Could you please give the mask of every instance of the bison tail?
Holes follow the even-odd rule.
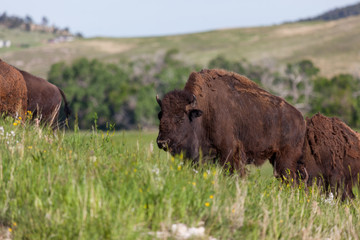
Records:
[[[68,118],[71,114],[71,111],[69,107],[68,103],[66,99],[65,93],[59,88],[58,88],[60,93],[61,93],[64,103],[64,110],[67,120]]]

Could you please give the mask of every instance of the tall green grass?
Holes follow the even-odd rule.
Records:
[[[91,131],[85,132],[60,131],[54,132],[46,128],[41,128],[28,124],[13,125],[14,119],[0,120],[0,221],[4,227],[2,232],[10,234],[13,239],[156,239],[156,237],[175,239],[170,230],[173,224],[182,223],[189,227],[204,226],[205,234],[201,239],[253,239],[357,239],[360,231],[359,216],[360,205],[358,199],[342,203],[338,201],[327,202],[315,187],[306,192],[303,188],[289,186],[281,183],[271,176],[272,170],[269,164],[260,169],[251,168],[248,177],[241,179],[235,175],[229,176],[220,166],[213,164],[205,164],[196,168],[180,157],[173,157],[158,149],[155,143],[156,133],[134,132]]]

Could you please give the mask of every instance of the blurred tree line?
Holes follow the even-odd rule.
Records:
[[[146,59],[141,59],[134,62],[121,62],[118,64],[104,63],[96,59],[90,60],[83,58],[77,60],[69,66],[62,62],[53,64],[48,75],[48,81],[60,87],[66,94],[66,96],[72,110],[76,115],[76,120],[79,127],[84,129],[89,128],[94,124],[95,118],[99,128],[105,129],[108,123],[115,124],[117,129],[151,128],[158,124],[157,114],[160,109],[155,99],[157,93],[161,97],[167,92],[176,88],[179,89],[183,88],[191,71],[195,70],[194,66],[187,65],[183,62],[176,59],[177,50],[170,50],[152,60]]]
[[[70,65],[60,62],[52,65],[47,79],[64,90],[73,112],[77,114],[77,120],[80,128],[90,128],[96,121],[99,128],[105,129],[108,123],[115,124],[117,129],[151,128],[158,124],[157,113],[160,109],[155,99],[157,93],[161,97],[171,90],[183,88],[191,72],[202,70],[199,66],[187,64],[180,60],[177,49],[172,49],[163,54],[160,54],[151,59],[139,59],[133,62],[121,62],[117,64],[102,62],[96,59],[90,60],[83,58],[77,60]],[[221,68],[244,75],[257,83],[263,88],[272,93],[285,99],[299,109],[306,117],[315,113],[320,112],[328,116],[337,116],[353,127],[360,127],[360,83],[359,79],[349,74],[340,74],[329,79],[319,75],[319,69],[309,60],[304,60],[294,63],[290,63],[280,70],[274,67],[255,64],[249,62],[244,59],[237,61],[231,61],[222,56],[218,56],[209,61],[207,68]]]

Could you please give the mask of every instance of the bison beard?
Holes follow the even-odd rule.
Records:
[[[163,100],[156,98],[161,108],[159,115],[160,124],[157,142],[159,147],[174,154],[184,153],[186,157],[196,162],[199,160],[200,155],[211,158],[219,157],[221,165],[230,164],[230,170],[245,174],[245,164],[262,165],[268,158],[274,167],[274,173],[283,176],[296,178],[296,164],[302,154],[302,149],[305,131],[305,122],[300,112],[281,98],[273,95],[260,88],[252,81],[241,75],[223,70],[215,69],[191,73],[184,89],[170,92],[165,95]]]
[[[309,185],[316,183],[324,187],[326,191],[330,190],[335,196],[339,196],[339,190],[342,190],[342,200],[348,197],[353,198],[352,186],[358,183],[360,167],[360,135],[351,129],[343,122],[336,118],[329,118],[317,113],[316,115],[311,118],[306,120],[307,127],[304,145],[304,155],[302,160],[298,162],[298,169],[301,174],[303,179],[307,179],[306,184]]]

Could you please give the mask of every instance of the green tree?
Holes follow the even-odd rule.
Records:
[[[311,100],[312,104],[312,113],[320,112],[328,116],[336,116],[340,118],[353,127],[360,127],[359,113],[360,109],[360,97],[358,89],[360,88],[359,80],[349,74],[340,74],[330,79],[330,80],[324,77],[320,77],[314,81],[314,95]]]
[[[222,69],[223,69],[241,74],[247,75],[245,69],[243,65],[240,61],[231,61],[225,58],[224,56],[220,55],[209,61],[208,67],[211,69],[215,68]]]
[[[140,126],[145,127],[150,127],[156,125],[157,121],[156,115],[159,110],[158,106],[155,100],[156,96],[156,92],[154,87],[152,83],[151,85],[144,86],[140,88],[136,95],[137,96],[137,100],[135,110],[135,120]]]
[[[93,121],[94,113],[97,113],[98,119],[99,128],[105,128],[107,122],[117,122],[115,115],[122,111],[122,105],[126,102],[128,94],[132,94],[129,85],[129,79],[128,74],[114,64],[104,64],[97,60],[90,60],[83,58],[74,62],[72,66],[67,66],[62,62],[53,65],[49,73],[49,81],[63,89],[71,105],[73,112],[78,114],[79,127],[84,128],[90,127]]]

